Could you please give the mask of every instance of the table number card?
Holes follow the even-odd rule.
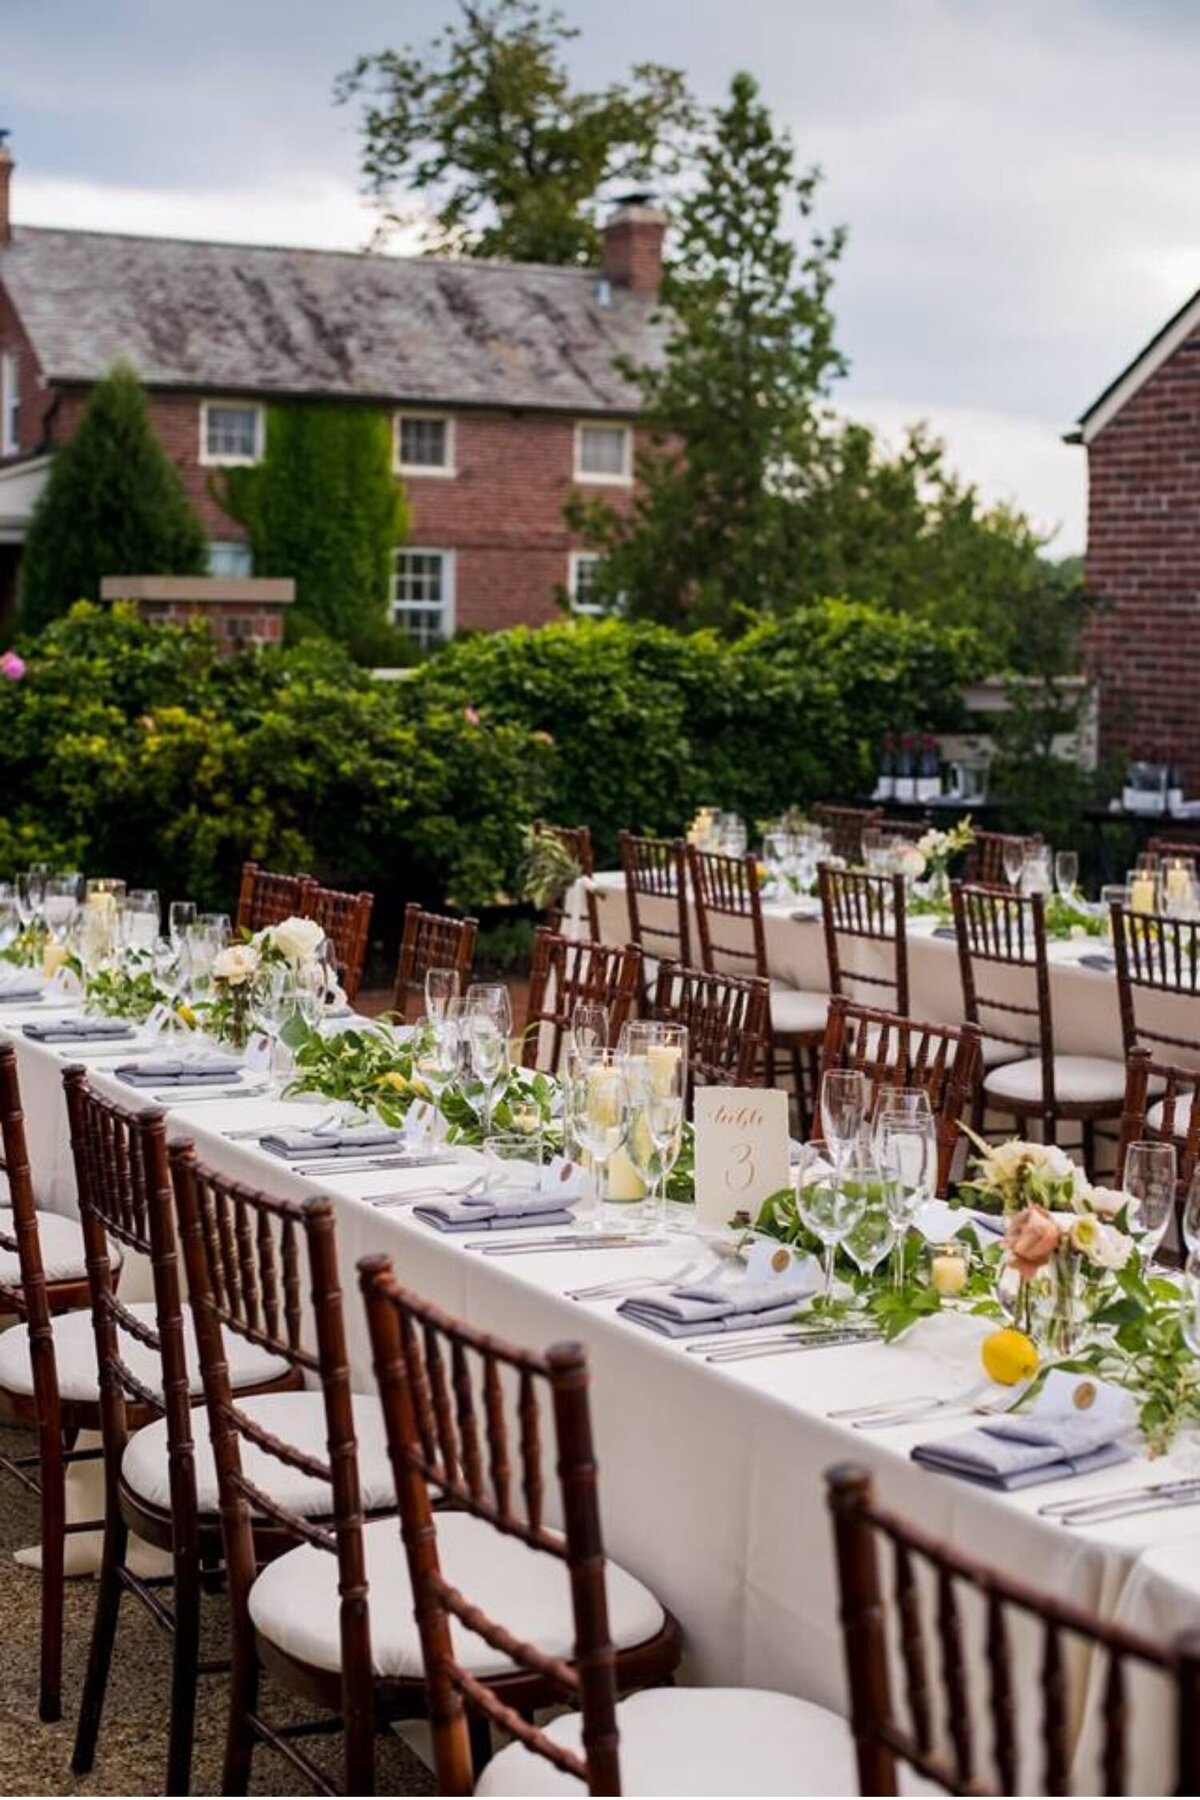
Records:
[[[698,1087],[695,1096],[695,1191],[698,1224],[712,1228],[726,1225],[737,1211],[747,1211],[754,1217],[765,1198],[789,1184],[788,1096],[782,1090]]]

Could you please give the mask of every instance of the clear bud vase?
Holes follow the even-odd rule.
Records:
[[[1060,1360],[1070,1356],[1078,1346],[1086,1314],[1084,1281],[1081,1260],[1070,1248],[1065,1247],[1058,1250],[1026,1285],[1028,1292],[1030,1321],[1033,1336],[1047,1360]]]

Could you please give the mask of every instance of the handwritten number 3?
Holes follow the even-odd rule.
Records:
[[[725,1172],[725,1184],[728,1189],[739,1192],[745,1191],[755,1181],[755,1167],[753,1157],[753,1145],[744,1142],[731,1145],[730,1160]]]

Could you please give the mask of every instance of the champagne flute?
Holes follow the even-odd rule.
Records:
[[[1018,889],[1025,860],[1025,847],[1022,838],[1005,837],[1002,847],[1002,866],[1007,885],[1014,892]]]
[[[1060,897],[1069,904],[1075,902],[1078,885],[1079,869],[1079,859],[1076,851],[1057,851],[1054,860],[1054,878],[1057,891]]]
[[[820,1114],[824,1138],[836,1167],[842,1163],[859,1141],[865,1114],[867,1094],[865,1078],[859,1070],[836,1069],[826,1070],[822,1078],[820,1094]]]
[[[668,1220],[666,1182],[681,1153],[686,1109],[688,1066],[685,1054],[666,1059],[623,1062],[621,1069],[629,1105],[627,1152],[635,1169],[649,1188],[642,1217],[649,1231],[666,1227]]]
[[[1138,1141],[1127,1146],[1121,1186],[1137,1202],[1132,1221],[1141,1233],[1141,1248],[1148,1264],[1153,1263],[1166,1232],[1174,1210],[1177,1172],[1177,1154],[1174,1144],[1157,1141]]]
[[[572,1091],[571,1112],[575,1139],[591,1158],[594,1203],[592,1221],[594,1230],[600,1230],[603,1223],[608,1166],[612,1156],[627,1139],[629,1126],[629,1107],[625,1078],[613,1052],[607,1050],[585,1064],[575,1063],[567,1078]]]
[[[832,1298],[835,1253],[838,1245],[858,1223],[864,1212],[871,1180],[879,1181],[873,1164],[853,1155],[842,1167],[829,1170],[818,1145],[803,1146],[796,1180],[797,1210],[803,1224],[820,1242],[823,1249],[824,1297],[827,1302]]]
[[[451,1000],[459,998],[460,984],[458,969],[431,968],[426,972],[424,983],[427,1016],[431,1021],[445,1018]]]
[[[508,1035],[491,1012],[482,1009],[469,1012],[467,1016],[467,1030],[472,1072],[483,1088],[483,1131],[485,1136],[491,1133],[496,1088],[508,1070]]]
[[[903,1281],[904,1244],[910,1224],[923,1203],[932,1197],[936,1184],[937,1162],[937,1137],[932,1117],[901,1111],[882,1114],[877,1121],[874,1138],[875,1154],[884,1176],[888,1210],[896,1231],[892,1262],[893,1286],[899,1288]]]

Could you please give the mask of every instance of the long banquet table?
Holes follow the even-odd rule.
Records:
[[[845,1710],[842,1661],[822,1472],[849,1458],[874,1470],[889,1503],[964,1550],[1111,1616],[1162,1609],[1178,1624],[1180,1581],[1200,1600],[1200,1507],[1073,1531],[1038,1517],[1039,1505],[1061,1497],[1087,1497],[1170,1474],[1174,1459],[1152,1465],[1142,1458],[1085,1479],[1004,1495],[922,1470],[908,1458],[916,1440],[965,1429],[964,1414],[867,1435],[827,1419],[828,1410],[866,1399],[960,1393],[980,1375],[976,1343],[987,1322],[959,1315],[930,1320],[899,1345],[865,1344],[718,1366],[619,1317],[614,1302],[576,1303],[566,1289],[628,1274],[671,1271],[700,1248],[688,1237],[626,1250],[493,1258],[423,1226],[402,1207],[372,1206],[363,1195],[429,1183],[429,1170],[352,1174],[307,1181],[252,1142],[229,1140],[228,1131],[313,1120],[311,1106],[250,1096],[168,1106],[170,1135],[193,1139],[201,1158],[277,1195],[334,1197],[354,1373],[367,1390],[371,1366],[353,1266],[366,1253],[386,1251],[404,1281],[443,1306],[513,1341],[533,1346],[574,1338],[589,1348],[605,1542],[611,1554],[648,1582],[683,1623],[691,1681],[779,1688]],[[0,1027],[16,1044],[39,1202],[62,1212],[75,1212],[60,1075],[68,1062],[89,1061],[86,1051],[47,1048],[21,1036],[22,1011],[4,1007]],[[97,1087],[132,1104],[134,1091],[115,1081],[111,1058],[92,1069]],[[1075,1666],[1074,1723],[1085,1717],[1088,1670]],[[1080,1739],[1091,1769],[1095,1733],[1089,1725]],[[1156,1584],[1152,1569],[1166,1568],[1171,1582]],[[1155,1753],[1162,1734],[1151,1732],[1145,1747]]]

